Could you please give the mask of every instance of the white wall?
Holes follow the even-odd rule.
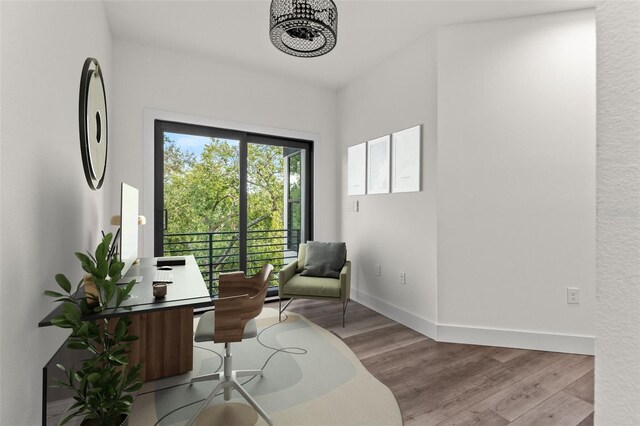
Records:
[[[340,230],[353,261],[353,298],[427,335],[437,339],[593,353],[595,286],[595,34],[593,11],[581,11],[450,27],[422,37],[340,91],[338,98],[342,195]],[[346,179],[347,147],[417,124],[423,124],[422,191],[417,193],[356,196],[347,196]],[[567,286],[581,287],[581,305],[566,305]],[[399,285],[399,272],[407,272],[407,285]],[[359,213],[348,210],[355,199],[361,204]],[[382,277],[375,276],[375,264],[382,264]]]
[[[153,188],[148,177],[152,172],[153,162],[149,130],[145,134],[144,117],[151,110],[167,111],[176,117],[192,118],[197,123],[265,131],[280,135],[314,134],[317,140],[314,145],[315,165],[314,199],[315,213],[315,238],[319,240],[333,240],[337,238],[336,207],[338,180],[335,158],[336,129],[335,92],[265,76],[244,69],[229,67],[212,61],[131,43],[117,41],[114,45],[116,82],[112,116],[115,124],[110,162],[112,169],[111,180],[113,184],[112,205],[118,206],[118,192],[114,189],[122,180],[140,189],[143,212],[150,222],[143,229],[146,254],[151,255],[150,244],[153,226],[152,202]]]
[[[595,294],[595,28],[593,10],[580,11],[447,27],[438,32],[438,305],[439,338],[448,341],[475,341],[472,335],[482,331],[479,343],[525,346],[541,349],[593,353]],[[567,305],[567,287],[580,287],[580,305]],[[522,343],[512,331],[531,333]],[[558,334],[566,337],[557,342]]]
[[[98,2],[73,3],[57,2],[2,2],[1,29],[2,74],[1,91],[0,202],[2,206],[0,253],[0,322],[2,341],[0,352],[0,371],[2,395],[0,425],[36,425],[41,421],[42,368],[62,342],[67,333],[55,328],[38,328],[37,323],[55,306],[41,294],[46,289],[55,289],[54,275],[60,271],[75,279],[81,277],[81,269],[72,252],[94,247],[104,226],[104,190],[92,192],[85,181],[80,153],[78,122],[78,95],[81,71],[85,58],[89,56],[96,57],[102,66],[109,100],[112,86],[111,38],[102,5]]]
[[[1,94],[0,97],[0,241],[2,241],[2,196],[1,198],[2,190],[2,102],[3,102]],[[2,352],[0,349],[0,419],[2,419],[2,403],[3,399],[2,394],[2,384],[4,383],[2,377]],[[2,75],[2,57],[0,54],[0,87],[1,89]],[[2,318],[2,291],[0,290],[0,319]],[[2,265],[3,252],[2,248],[2,244],[0,244],[0,265]],[[2,328],[0,325],[0,348],[3,347],[2,332]],[[3,9],[2,2],[0,2],[0,25],[2,22],[2,11]],[[0,51],[2,44],[2,32],[0,29]],[[2,289],[2,275],[0,272],[0,289]]]
[[[437,314],[436,213],[437,156],[436,131],[436,34],[428,34],[417,40],[339,92],[338,102],[340,138],[338,157],[342,166],[341,236],[347,243],[349,258],[353,261],[352,280],[352,298],[428,335],[433,335]],[[423,124],[422,145],[422,192],[358,196],[347,196],[347,147],[418,124]],[[348,206],[355,200],[359,201],[359,212],[347,211]],[[382,264],[382,277],[375,276],[375,264]],[[399,284],[399,273],[406,272],[406,285]]]
[[[640,277],[640,157],[640,3],[631,1],[600,1],[597,6],[598,58],[597,66],[598,96],[597,138],[598,142],[597,163],[597,287],[595,381],[595,423],[602,425],[640,425]]]

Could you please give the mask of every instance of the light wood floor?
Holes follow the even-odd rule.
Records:
[[[350,302],[347,313],[346,327],[342,329],[341,304],[309,300],[295,300],[287,309],[301,314],[340,337],[353,351],[372,374],[391,389],[397,400],[402,413],[405,425],[542,425],[593,425],[593,357],[537,351],[460,344],[438,343],[355,302]],[[277,308],[277,303],[268,305]]]

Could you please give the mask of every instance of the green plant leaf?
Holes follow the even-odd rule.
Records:
[[[76,252],[75,255],[80,261],[83,267],[86,266],[91,265],[92,267],[94,262],[85,254],[81,252]]]
[[[84,297],[80,299],[80,306],[81,310],[83,313],[87,313],[91,312],[92,309],[89,305],[86,297]]]
[[[143,384],[142,382],[138,382],[130,386],[125,389],[125,392],[134,392],[142,388]]]
[[[91,322],[87,322],[89,330],[89,332],[93,335],[98,335],[100,331],[100,329],[98,325],[94,322],[90,321]]]
[[[63,297],[57,299],[53,302],[66,302],[74,304],[77,304],[77,300],[72,297],[67,296],[63,296]]]
[[[116,261],[112,261],[111,266],[110,264],[109,275],[111,277],[120,276],[121,272],[124,267],[124,263],[122,262]]]
[[[107,236],[105,236],[102,241],[97,247],[95,251],[95,258],[97,261],[97,263],[101,263],[101,260],[105,259],[108,252],[108,245],[104,243],[107,240]]]
[[[104,236],[103,241],[107,249],[107,253],[108,253],[108,249],[111,244],[113,238],[113,234],[112,233],[108,233]]]
[[[86,335],[89,331],[89,322],[86,322],[86,321],[82,323],[77,332],[77,334],[79,334]]]
[[[105,297],[104,301],[108,304],[112,300],[117,287],[116,287],[115,283],[109,283],[105,285]]]
[[[81,349],[86,349],[90,346],[87,343],[83,342],[70,342],[67,344],[67,348],[72,349],[80,350]]]
[[[62,294],[54,291],[48,290],[46,290],[42,293],[45,295],[51,297],[62,298],[66,297]]]
[[[55,274],[55,279],[58,284],[65,292],[70,293],[71,291],[71,285],[69,281],[64,274]]]
[[[115,307],[118,308],[124,300],[124,293],[122,289],[121,288],[117,288],[116,291],[116,298]]]
[[[134,286],[136,283],[135,279],[133,279],[126,285],[125,290],[125,296],[128,296],[132,290]]]
[[[104,278],[108,277],[109,273],[109,266],[108,262],[104,259],[98,259],[97,268],[98,268],[100,272],[100,276]]]
[[[99,278],[101,275],[99,270],[96,266],[96,262],[85,254],[80,252],[76,252],[75,254],[77,258],[81,261],[82,269],[86,272],[90,274],[95,278]]]
[[[71,413],[71,414],[64,418],[60,424],[62,426],[66,424],[72,419],[78,415],[80,413],[75,412]]]
[[[66,382],[56,378],[53,378],[54,383],[55,383],[60,386],[55,386],[58,387],[66,389],[73,389],[73,386],[70,385],[68,381]]]
[[[72,400],[77,401],[69,408],[74,408],[80,405],[83,401],[84,400],[80,397],[76,395],[77,396],[73,396]]]
[[[97,264],[97,260],[91,253],[87,251],[87,256],[92,260],[94,264]]]
[[[111,355],[114,357],[123,357],[128,353],[125,349],[121,348],[114,349],[112,346],[112,350]]]
[[[51,323],[53,325],[62,328],[70,328],[73,326],[72,325],[68,320],[63,317],[52,318]]]
[[[64,303],[62,306],[63,313],[63,317],[67,319],[72,325],[77,325],[80,321],[80,312],[77,306],[73,304],[69,303]]]
[[[125,335],[127,331],[128,327],[127,321],[123,320],[125,319],[119,319],[117,323],[115,333],[117,342],[118,341],[120,341]]]
[[[97,372],[96,372],[89,374],[87,377],[88,382],[93,384],[94,383],[98,381],[101,377],[101,374]]]
[[[124,356],[119,357],[115,356],[109,356],[109,361],[116,365],[121,366],[125,365],[128,363],[128,359]]]

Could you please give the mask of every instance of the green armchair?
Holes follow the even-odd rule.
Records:
[[[299,247],[298,258],[290,263],[280,270],[278,275],[279,283],[279,320],[281,320],[281,315],[293,300],[299,298],[333,300],[342,302],[342,316],[344,328],[347,305],[350,299],[350,285],[351,263],[346,257],[346,248],[344,248],[344,259],[339,259],[337,263],[335,259],[328,259],[335,269],[337,265],[343,264],[336,274],[337,278],[305,275],[305,263],[307,259],[307,244],[301,243]],[[286,305],[282,308],[282,299],[290,299]],[[316,243],[320,244],[334,244],[332,243]],[[315,244],[313,241],[308,244]]]

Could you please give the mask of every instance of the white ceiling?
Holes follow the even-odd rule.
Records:
[[[594,0],[565,0],[561,1],[541,0],[490,1],[476,0],[465,1],[397,0],[374,1],[368,0],[334,0],[338,8],[338,43],[329,54],[315,58],[296,58],[283,53],[271,45],[268,34],[269,0],[196,1],[188,0],[158,1],[137,1],[105,0],[105,10],[114,38],[181,52],[201,57],[212,58],[219,62],[314,85],[334,89],[341,88],[410,42],[440,26],[587,8],[594,6]]]

